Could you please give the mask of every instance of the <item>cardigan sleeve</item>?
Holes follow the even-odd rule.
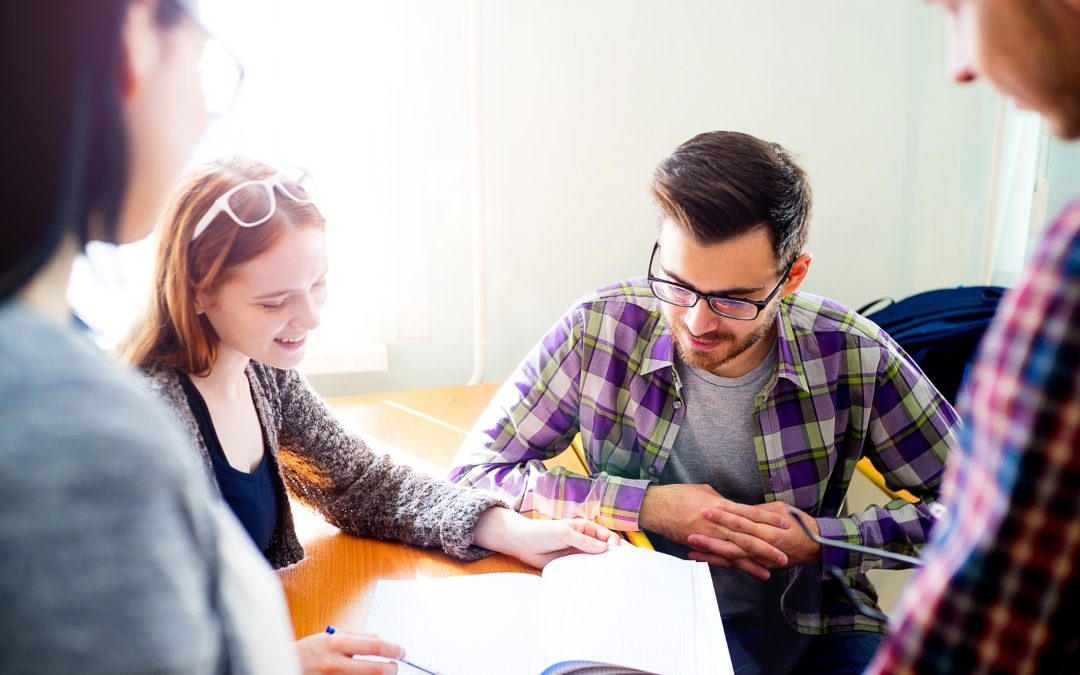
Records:
[[[296,372],[270,369],[279,416],[279,456],[283,478],[291,493],[336,526],[355,535],[397,540],[424,547],[437,547],[458,559],[478,559],[490,552],[473,545],[475,526],[481,514],[489,508],[506,506],[501,500],[484,491],[464,489],[393,462],[388,456],[373,452],[361,438],[345,429],[301,375]]]

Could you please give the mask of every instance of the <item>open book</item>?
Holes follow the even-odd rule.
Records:
[[[549,563],[541,576],[512,573],[470,575],[435,579],[379,580],[365,629],[404,647],[408,660],[441,675],[539,675],[547,669],[560,673],[601,671],[573,670],[570,661],[602,662],[659,674],[700,675],[733,672],[708,565],[622,544],[598,555],[576,554]]]

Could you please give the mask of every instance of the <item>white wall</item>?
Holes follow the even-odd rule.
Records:
[[[944,68],[944,31],[938,11],[917,1],[843,0],[681,0],[665,2],[638,0],[479,0],[480,97],[489,344],[486,380],[504,379],[522,356],[579,294],[597,285],[643,273],[656,223],[647,188],[653,166],[676,146],[698,132],[717,129],[741,130],[781,143],[801,157],[817,197],[809,242],[816,259],[806,288],[855,306],[882,295],[900,296],[931,288],[978,281],[988,189],[994,99],[984,84],[961,89],[947,81]],[[430,215],[413,235],[415,250],[431,271],[428,299],[431,310],[430,341],[391,343],[389,373],[315,378],[325,394],[462,384],[472,370],[468,189],[467,15],[464,2],[407,0],[404,11],[416,12],[411,27],[428,37],[429,68],[397,91],[398,127],[427,140],[430,151],[416,158],[417,175],[403,178],[415,192],[415,207]]]

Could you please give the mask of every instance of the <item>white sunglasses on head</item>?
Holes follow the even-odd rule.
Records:
[[[312,203],[313,186],[309,175],[304,169],[296,168],[283,170],[268,178],[244,182],[235,186],[217,198],[193,230],[191,241],[197,239],[221,213],[225,213],[240,227],[256,227],[270,220],[276,212],[277,204],[275,190],[292,200],[301,203]]]

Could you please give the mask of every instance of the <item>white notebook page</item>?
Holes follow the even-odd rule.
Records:
[[[570,624],[574,637],[572,654],[552,654],[567,658],[588,659],[621,664],[664,674],[691,675],[697,673],[712,675],[731,671],[712,584],[707,565],[624,545],[598,556],[574,555],[552,561],[544,571],[543,593],[548,615]]]
[[[403,645],[408,659],[443,675],[536,675],[552,664],[567,660],[593,660],[630,666],[666,675],[708,675],[732,673],[708,565],[623,545],[599,555],[573,555],[551,562],[542,578],[525,574],[487,574],[431,579],[378,582],[366,630]]]
[[[407,659],[443,675],[497,675],[509,673],[505,665],[520,661],[522,645],[515,636],[525,637],[529,629],[521,615],[539,602],[540,577],[528,574],[497,573],[441,578],[409,580],[382,580],[378,582],[365,630],[404,647]]]

